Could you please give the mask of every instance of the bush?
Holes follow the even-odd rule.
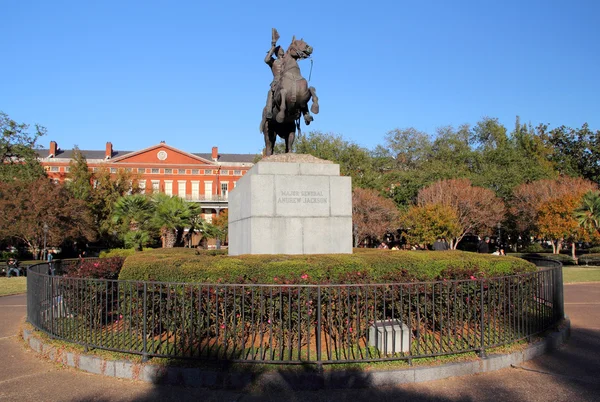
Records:
[[[116,279],[118,278],[125,259],[122,257],[110,257],[112,258],[88,259],[77,260],[67,264],[62,264],[62,266],[65,276],[77,278],[111,279]]]
[[[131,255],[135,254],[136,251],[132,248],[130,249],[116,249],[104,250],[100,252],[99,256],[100,258],[121,257],[125,258]]]
[[[7,251],[4,251],[0,252],[0,260],[5,261],[6,261],[10,258],[15,258],[15,260],[18,256],[18,254],[13,252]]]
[[[537,243],[533,243],[524,247],[522,250],[523,253],[544,253],[551,252],[551,249],[545,249],[541,244]]]
[[[537,258],[548,259],[560,262],[564,265],[576,265],[577,261],[573,259],[570,255],[562,254],[542,253],[544,254],[536,253],[511,253],[509,254],[511,257],[526,258]]]
[[[222,252],[198,252],[188,249],[156,249],[134,254],[127,258],[118,279],[161,281],[167,282],[234,283],[293,284],[332,284],[431,281],[451,278],[460,279],[468,279],[472,276],[481,277],[493,277],[535,271],[535,266],[521,259],[457,251],[435,252],[358,249],[351,255],[257,255],[229,256]]]

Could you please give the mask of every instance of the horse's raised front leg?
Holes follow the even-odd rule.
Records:
[[[319,108],[318,97],[316,93],[316,89],[313,87],[309,87],[309,91],[311,95],[312,100],[311,111],[312,113],[317,114],[319,113]]]
[[[279,123],[283,123],[285,118],[286,110],[286,101],[287,93],[288,91],[284,88],[282,88],[280,92],[281,99],[280,108],[280,109],[276,116],[276,121]]]
[[[302,110],[302,112],[304,119],[306,125],[308,126],[314,120],[313,117],[308,110],[308,106],[304,106]]]

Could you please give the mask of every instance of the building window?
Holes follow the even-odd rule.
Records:
[[[172,186],[172,181],[170,180],[165,180],[164,185],[165,185],[164,189],[165,189],[164,191],[166,195],[171,196],[173,195]]]
[[[205,181],[204,184],[204,196],[206,200],[212,200],[212,181]]]
[[[98,185],[98,181],[97,180],[93,180],[92,183],[93,188],[96,189]]]
[[[168,168],[165,168],[164,171],[165,174],[172,174],[172,169]]]
[[[158,174],[159,172],[159,168],[152,168],[151,171],[152,174]]]
[[[117,168],[110,168],[110,173],[117,173]]]
[[[199,200],[199,181],[192,181],[191,184],[191,196],[192,200]]]
[[[241,174],[241,170],[234,170],[234,175],[240,176]]]
[[[229,170],[222,170],[221,173],[221,175],[229,175]]]
[[[70,173],[70,166],[66,166],[65,168],[64,166],[64,171],[68,173],[69,171]]]
[[[199,173],[199,169],[192,169],[192,175],[198,175]]]
[[[158,193],[160,190],[160,181],[158,180],[153,180],[151,181],[152,185],[152,192],[154,193]]]
[[[178,181],[178,196],[184,199],[186,198],[186,181]]]
[[[221,194],[224,199],[227,199],[228,193],[228,183],[221,183]]]
[[[51,166],[50,169],[51,172],[57,172],[59,171],[59,167],[57,166]]]
[[[204,174],[207,175],[212,175],[212,170],[207,170],[209,169],[205,170],[204,169]]]
[[[132,172],[132,168],[126,168],[125,171],[128,172]]]
[[[142,174],[146,172],[146,169],[144,168],[138,168],[137,171],[138,173],[142,173]]]
[[[185,169],[179,169],[178,172],[178,174],[184,174],[186,173]]]
[[[138,186],[139,188],[141,193],[145,193],[146,186],[146,182],[145,180],[141,180],[138,182]]]

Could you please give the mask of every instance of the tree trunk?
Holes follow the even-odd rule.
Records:
[[[173,248],[176,242],[176,233],[175,229],[168,229],[166,230],[165,241],[165,247],[168,248]]]
[[[575,242],[572,242],[571,251],[572,249],[572,256],[573,260],[577,263],[576,251]]]

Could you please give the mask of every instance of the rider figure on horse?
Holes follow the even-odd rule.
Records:
[[[282,47],[275,44],[279,35],[278,35],[274,29],[273,39],[271,43],[271,48],[267,54],[264,61],[271,69],[273,77],[268,95],[266,107],[266,119],[272,119],[273,101],[274,93],[282,75],[284,62],[283,57],[285,53]]]

